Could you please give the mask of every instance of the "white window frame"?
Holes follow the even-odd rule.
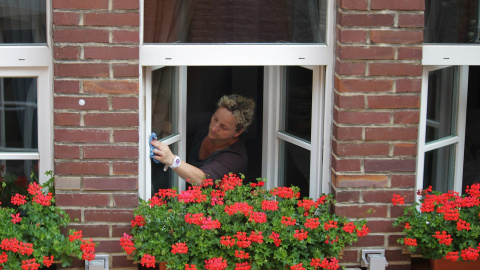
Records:
[[[140,145],[144,146],[139,148],[139,194],[141,198],[149,198],[150,185],[145,179],[149,179],[150,172],[147,168],[149,160],[149,128],[147,124],[150,111],[147,102],[149,98],[147,87],[150,83],[147,73],[154,66],[175,66],[181,69],[190,66],[263,66],[268,67],[263,77],[272,80],[269,85],[278,85],[271,76],[277,66],[311,66],[318,75],[314,82],[314,91],[312,103],[319,102],[320,106],[313,106],[312,116],[312,142],[310,146],[312,150],[311,163],[311,179],[315,179],[311,185],[311,190],[320,191],[324,193],[330,192],[330,163],[333,98],[333,92],[327,89],[333,89],[334,67],[334,56],[335,12],[336,2],[332,0],[327,0],[327,18],[326,43],[317,45],[293,44],[228,44],[220,45],[180,44],[176,45],[168,44],[143,45],[143,1],[140,2],[141,27],[140,34],[140,77],[144,79],[140,80],[139,95],[144,100],[140,104],[141,120],[139,125]],[[274,174],[271,161],[279,158],[263,150],[264,160],[268,160],[269,165],[263,164],[262,173],[271,179]],[[264,110],[276,110],[275,106],[271,107],[268,100],[264,100]],[[264,123],[276,123],[274,119],[264,119]],[[262,134],[265,138],[270,135],[266,133],[274,131],[270,129]],[[317,115],[323,115],[323,119],[318,119]],[[271,88],[264,88],[266,93]],[[266,141],[262,142],[265,148]],[[263,115],[275,115],[269,113]]]
[[[38,153],[8,152],[0,153],[0,160],[39,160],[39,174],[38,176],[40,183],[44,183],[49,178],[43,173],[53,169],[53,74],[52,70],[53,62],[51,42],[51,29],[52,17],[51,0],[46,0],[46,20],[47,30],[46,32],[47,44],[29,45],[0,45],[0,77],[10,77],[14,78],[25,77],[33,77],[37,78],[37,106],[38,128]]]

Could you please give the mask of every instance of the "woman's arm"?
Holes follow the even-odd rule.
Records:
[[[173,169],[181,178],[194,184],[200,184],[205,178],[204,172],[200,169],[183,161],[182,161],[180,165],[174,169]],[[175,156],[171,151],[169,147],[163,143],[156,140],[152,140],[151,145],[158,149],[153,150],[154,155],[154,159],[159,161],[166,165],[171,166]]]

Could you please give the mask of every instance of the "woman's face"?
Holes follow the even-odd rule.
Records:
[[[221,140],[229,140],[239,136],[244,130],[236,131],[236,122],[231,111],[223,107],[219,107],[213,115],[210,122],[209,128],[209,132],[208,136],[212,139]]]

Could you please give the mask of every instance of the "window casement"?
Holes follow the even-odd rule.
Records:
[[[435,190],[443,191],[452,190],[462,193],[467,186],[480,181],[480,172],[478,168],[480,157],[478,150],[480,145],[476,131],[479,125],[477,121],[480,110],[480,103],[478,91],[480,70],[478,66],[480,59],[479,33],[480,5],[479,1],[468,1],[426,0],[423,58],[422,98],[420,116],[417,173],[417,188],[425,188],[432,185]]]
[[[50,17],[50,1],[9,1],[0,2],[0,60],[0,171],[2,179],[9,180],[24,177],[29,180],[32,170],[36,173],[39,180],[43,182],[47,180],[44,172],[53,169],[53,122],[52,69],[52,60],[48,37]]]
[[[143,115],[140,125],[141,144],[145,147],[140,147],[140,176],[139,189],[141,198],[149,198],[159,187],[176,186],[183,190],[186,184],[169,170],[163,173],[163,165],[154,164],[149,157],[149,143],[148,138],[152,131],[178,155],[185,161],[188,156],[190,123],[204,115],[206,111],[214,112],[217,99],[224,94],[236,93],[256,99],[257,107],[254,123],[248,129],[245,140],[249,151],[249,173],[241,172],[252,178],[266,177],[268,188],[286,185],[301,186],[305,196],[318,197],[321,192],[328,192],[329,180],[330,146],[332,94],[324,89],[333,88],[333,33],[331,29],[334,24],[334,1],[307,1],[321,7],[319,11],[326,17],[323,28],[325,32],[323,41],[310,43],[266,43],[258,42],[197,44],[186,42],[180,44],[143,42],[140,49],[140,61],[142,77],[140,95],[144,97]],[[142,4],[141,10],[144,17],[146,0]],[[295,182],[291,174],[302,180]],[[144,24],[141,31],[146,31]]]

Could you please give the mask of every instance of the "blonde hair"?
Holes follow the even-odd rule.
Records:
[[[221,97],[217,104],[218,107],[223,107],[227,109],[232,113],[235,120],[237,124],[236,127],[236,131],[245,130],[250,125],[253,120],[255,105],[254,99],[247,98],[236,94],[230,95],[225,95]]]

